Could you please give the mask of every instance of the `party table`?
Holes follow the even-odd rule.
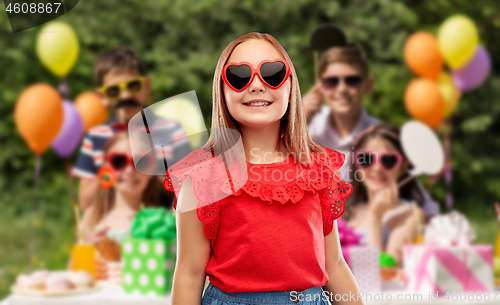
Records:
[[[119,286],[113,286],[103,282],[99,282],[101,289],[95,292],[84,294],[70,296],[48,297],[43,297],[23,296],[14,294],[1,301],[0,305],[104,305],[126,305],[133,304],[162,305],[167,305],[171,304],[170,293],[163,297],[125,294]],[[493,292],[487,293],[490,300],[485,300],[485,294],[482,294],[482,300],[464,301],[460,301],[460,294],[457,301],[452,300],[451,295],[449,300],[442,298],[435,300],[429,300],[429,295],[425,294],[417,294],[406,291],[403,285],[396,283],[384,283],[382,293],[370,293],[371,296],[364,296],[365,305],[397,305],[406,304],[410,305],[417,304],[432,304],[436,305],[445,304],[476,304],[493,305],[500,304],[500,286],[495,289],[498,293]]]
[[[84,305],[126,305],[133,304],[162,305],[166,305],[170,304],[170,294],[163,297],[146,295],[148,296],[129,294],[125,293],[120,286],[111,285],[105,282],[99,282],[100,289],[96,291],[82,294],[67,296],[44,297],[30,296],[26,296],[14,294],[11,295],[1,302],[0,305]]]

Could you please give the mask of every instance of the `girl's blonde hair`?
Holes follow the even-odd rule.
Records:
[[[212,132],[207,146],[214,147],[218,147],[217,151],[228,151],[225,146],[238,141],[232,133],[225,129],[234,129],[241,132],[238,122],[230,115],[225,102],[222,86],[222,70],[236,46],[248,40],[253,39],[264,40],[272,44],[288,63],[290,67],[291,89],[288,108],[281,120],[280,131],[285,146],[291,154],[295,156],[298,161],[301,165],[310,165],[311,161],[310,152],[324,153],[324,149],[320,146],[313,142],[308,133],[306,120],[304,115],[298,79],[292,62],[288,54],[281,44],[272,36],[268,34],[255,32],[251,32],[240,36],[234,40],[225,48],[220,57],[215,70],[213,86]]]
[[[113,207],[115,198],[115,189],[111,188],[107,190],[99,186],[96,199],[93,203],[93,208],[90,216],[89,225],[93,227],[98,224]],[[145,206],[158,206],[160,197],[161,185],[161,181],[154,176],[151,176],[149,181],[143,193],[142,200]],[[106,157],[112,147],[119,141],[128,141],[129,137],[128,132],[118,132],[116,135],[109,139],[104,151],[104,158]],[[107,207],[106,204],[106,199],[107,201]]]

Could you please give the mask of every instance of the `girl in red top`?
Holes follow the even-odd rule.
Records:
[[[358,287],[350,270],[343,259],[335,220],[344,212],[344,200],[352,193],[352,187],[341,180],[338,171],[344,161],[344,154],[317,145],[309,138],[296,72],[288,54],[278,41],[270,35],[253,32],[240,36],[228,45],[219,59],[214,76],[213,93],[212,133],[209,142],[169,168],[164,184],[165,189],[176,192],[174,207],[177,215],[178,241],[178,254],[173,281],[172,305],[223,304],[328,304],[327,299],[343,304],[364,304],[357,296]],[[226,144],[231,135],[230,130],[239,131],[243,145],[246,166],[243,183],[238,184],[238,178],[229,175],[228,166],[219,166],[214,148]],[[211,282],[203,294],[206,274]]]

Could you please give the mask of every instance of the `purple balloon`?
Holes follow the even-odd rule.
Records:
[[[469,91],[476,88],[484,82],[488,75],[490,71],[491,64],[491,60],[489,55],[486,49],[482,46],[478,46],[476,49],[474,54],[470,60],[461,68],[457,70],[452,70],[451,74],[455,84],[460,91],[464,92]]]
[[[78,146],[84,131],[83,122],[80,115],[74,106],[72,102],[65,100],[63,104],[64,117],[63,124],[58,135],[52,143],[52,147],[56,152],[59,156],[65,158],[70,156]]]

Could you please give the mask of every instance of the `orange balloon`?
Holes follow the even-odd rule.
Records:
[[[91,91],[87,91],[82,93],[76,97],[74,104],[77,110],[80,114],[84,125],[84,131],[86,132],[93,127],[102,124],[107,121],[108,117],[108,111],[97,94]]]
[[[40,83],[31,86],[24,90],[18,99],[16,104],[14,116],[16,125],[21,135],[33,152],[37,154],[41,154],[48,149],[51,143],[57,136],[63,124],[64,114],[61,96],[56,89],[47,84]]]
[[[417,32],[410,36],[407,40],[404,47],[404,58],[409,68],[415,73],[420,76],[430,78],[436,81],[443,67],[444,62],[440,52],[438,42],[434,36],[426,32]]]
[[[441,124],[444,116],[445,104],[444,100],[440,92],[439,85],[435,82],[431,80],[423,78],[419,78],[412,81],[406,89],[405,96],[405,105],[408,112],[412,117],[428,125],[433,128],[438,128]]]

